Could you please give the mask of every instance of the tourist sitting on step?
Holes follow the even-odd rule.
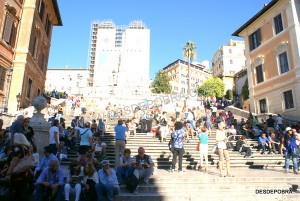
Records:
[[[58,160],[58,159],[55,155],[51,153],[51,148],[49,146],[45,146],[44,149],[44,156],[39,164],[35,169],[34,176],[36,178],[38,178],[42,171],[49,166],[49,162],[52,160]]]
[[[97,196],[95,188],[95,185],[99,183],[99,176],[93,164],[94,163],[87,163],[85,167],[84,168],[84,175],[82,185],[83,183],[84,193],[84,199],[82,200],[92,201],[97,200]]]
[[[118,179],[119,184],[123,183],[134,171],[135,170],[134,166],[136,163],[136,162],[132,156],[130,156],[131,154],[131,150],[129,149],[125,149],[124,151],[124,155],[120,157],[120,163],[117,168],[116,174]]]
[[[272,153],[276,153],[276,151],[279,151],[280,147],[280,142],[278,138],[277,138],[275,133],[271,133],[269,137],[268,138],[271,144]]]
[[[65,145],[64,141],[61,141],[59,145],[59,148],[57,150],[57,157],[61,163],[62,160],[67,158],[68,150],[67,152],[67,147]]]
[[[244,153],[244,158],[249,157],[253,158],[253,154],[251,148],[251,147],[245,136],[242,136],[238,141],[237,139],[236,145],[236,149],[240,154]]]
[[[138,151],[138,155],[135,156],[136,166],[135,171],[134,169],[134,174],[138,179],[143,181],[143,183],[147,185],[149,181],[150,176],[153,174],[154,170],[154,163],[151,157],[151,156],[145,154],[145,150],[143,147],[139,147]]]
[[[230,125],[230,128],[227,129],[227,136],[229,139],[230,140],[236,140],[236,136],[237,132],[235,128],[234,129],[234,125]]]
[[[160,136],[160,128],[159,121],[157,119],[153,118],[152,123],[152,129],[151,127],[150,132],[154,139],[156,136]]]
[[[128,122],[128,130],[131,136],[132,134],[135,138],[136,134],[136,130],[137,126],[136,125],[133,121],[134,120],[129,119]]]
[[[93,153],[91,149],[87,149],[89,150],[86,150],[85,154],[82,155],[82,154],[79,155],[77,159],[77,160],[81,166],[82,167],[83,167],[89,162],[93,162],[94,160],[94,158]]]
[[[69,200],[70,191],[71,189],[75,189],[75,201],[79,201],[81,192],[81,185],[83,177],[83,174],[81,170],[81,167],[78,161],[74,160],[70,163],[67,175],[66,183],[64,186],[64,190],[65,200]]]
[[[268,138],[267,138],[265,133],[262,133],[258,140],[258,149],[262,149],[262,153],[261,154],[265,155],[266,153],[266,149],[270,150],[269,151],[269,153],[270,155],[272,151],[271,144]]]
[[[100,201],[105,201],[105,196],[107,201],[112,201],[114,196],[119,194],[119,187],[117,177],[115,172],[113,168],[110,168],[110,164],[108,160],[104,160],[106,161],[103,161],[103,168],[98,171],[99,179],[99,183],[95,184],[95,188],[97,195],[97,200]]]
[[[59,161],[57,160],[51,160],[49,163],[49,167],[45,168],[38,178],[36,182],[35,191],[35,201],[41,201],[43,197],[49,200],[49,198],[52,200],[58,201],[62,200],[63,196],[64,186],[64,175],[62,169],[59,168]]]
[[[104,160],[108,160],[107,156],[106,156],[106,144],[103,142],[102,142],[105,146],[97,146],[97,144],[94,152],[94,160],[93,162],[95,167],[97,171],[102,168],[102,163]]]

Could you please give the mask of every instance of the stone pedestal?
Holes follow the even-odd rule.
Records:
[[[41,113],[41,110],[45,108],[47,105],[47,100],[42,96],[38,96],[32,101],[32,105],[35,107],[36,111],[33,115],[30,121],[30,125],[33,129],[35,134],[34,135],[35,145],[36,143],[38,154],[39,152],[40,160],[44,155],[44,147],[48,145],[49,145],[49,130],[51,126],[44,118],[44,114]]]

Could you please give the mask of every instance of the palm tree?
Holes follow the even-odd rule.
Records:
[[[183,49],[183,57],[186,58],[187,58],[188,62],[188,70],[187,83],[188,85],[187,94],[190,93],[190,64],[192,60],[196,58],[196,51],[195,51],[197,47],[196,47],[195,43],[191,42],[193,41],[188,41],[185,45],[185,47]]]

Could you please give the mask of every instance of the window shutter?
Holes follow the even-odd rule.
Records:
[[[251,52],[253,49],[253,39],[252,35],[253,34],[249,35],[249,46]]]
[[[5,24],[3,34],[3,40],[8,43],[10,43],[11,36],[12,34],[13,22],[13,18],[11,16],[7,15],[6,14]]]
[[[260,46],[261,44],[261,32],[260,28],[256,31],[257,33],[257,45]]]

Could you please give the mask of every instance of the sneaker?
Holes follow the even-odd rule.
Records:
[[[138,185],[135,190],[133,192],[134,195],[137,195],[138,193]]]
[[[170,169],[169,172],[175,172],[175,169]]]

